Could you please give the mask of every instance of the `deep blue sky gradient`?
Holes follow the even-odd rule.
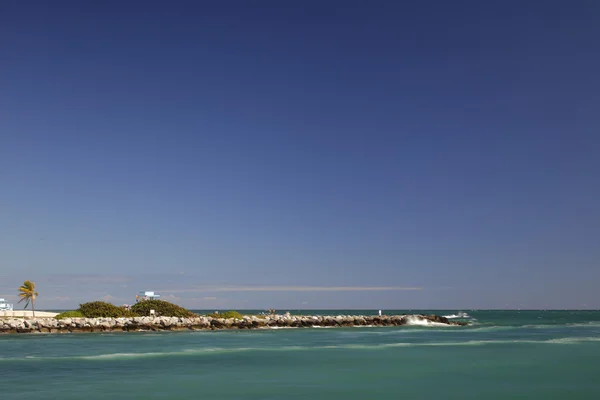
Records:
[[[14,299],[15,286],[26,278],[38,282],[41,308],[68,307],[91,297],[128,303],[137,290],[155,289],[179,303],[194,307],[383,308],[599,308],[600,266],[600,4],[593,1],[468,2],[264,1],[95,1],[3,1],[0,8],[0,295]]]

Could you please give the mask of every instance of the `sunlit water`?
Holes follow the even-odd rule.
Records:
[[[467,311],[471,327],[427,327],[423,326],[372,328],[288,329],[245,331],[216,331],[147,333],[0,335],[0,399],[56,398],[61,399],[190,399],[203,398],[226,399],[366,399],[383,398],[424,399],[437,398],[488,399],[600,399],[600,311]],[[321,314],[362,314],[360,311],[321,312]],[[460,310],[435,312],[442,315],[457,316]]]

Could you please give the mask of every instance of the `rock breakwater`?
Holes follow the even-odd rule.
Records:
[[[0,319],[0,333],[49,333],[106,332],[165,331],[241,329],[295,328],[328,327],[392,326],[415,325],[460,326],[468,323],[457,321],[452,321],[438,315],[404,315],[382,316],[309,316],[271,315],[269,316],[246,316],[241,319],[228,319],[199,316],[192,318],[164,317],[103,318],[67,318],[58,320],[50,318],[28,319]]]

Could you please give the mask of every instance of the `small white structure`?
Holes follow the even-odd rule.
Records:
[[[158,300],[160,297],[160,295],[152,291],[140,291],[136,297],[136,302],[147,300]]]
[[[13,311],[13,304],[8,303],[4,298],[0,298],[0,311]]]

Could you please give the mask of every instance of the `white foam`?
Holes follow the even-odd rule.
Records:
[[[258,329],[273,330],[291,329],[299,329],[296,327],[278,326],[265,326]]]
[[[442,323],[434,322],[424,318],[414,315],[410,315],[405,317],[406,325],[413,326],[425,326],[429,327],[433,326],[438,327],[445,327],[449,326],[449,325]]]
[[[546,343],[563,344],[576,344],[584,342],[596,342],[600,341],[600,337],[565,337],[567,338],[563,338],[553,339],[545,341]]]
[[[114,359],[146,358],[151,357],[182,356],[187,355],[197,355],[215,353],[246,352],[244,351],[258,350],[253,348],[200,348],[198,349],[185,349],[180,351],[168,352],[129,353],[115,353],[95,355],[85,356],[63,357],[67,359],[73,358],[76,359],[93,360]],[[63,358],[62,356],[57,358]]]
[[[464,312],[460,312],[457,314],[453,314],[444,316],[445,318],[452,319],[461,318],[465,319],[467,318],[471,318],[471,316]]]
[[[160,356],[168,353],[113,353],[109,354],[105,354],[86,356],[76,357],[72,357],[86,360],[99,360],[122,359],[148,357]]]

